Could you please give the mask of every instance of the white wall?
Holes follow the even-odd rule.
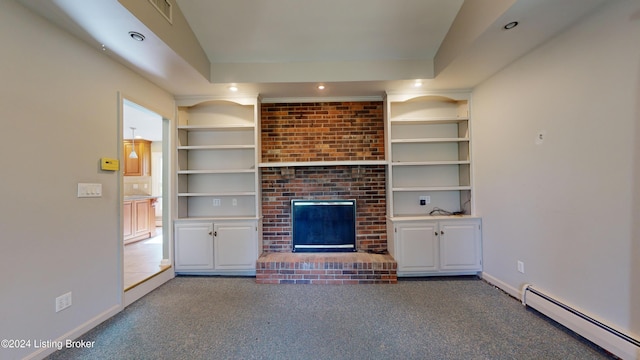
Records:
[[[524,283],[530,283],[542,290],[627,333],[640,334],[640,244],[640,194],[640,144],[640,3],[636,0],[607,1],[606,6],[506,68],[476,88],[473,93],[473,129],[476,199],[476,210],[483,218],[484,268],[487,278],[496,281],[512,293],[517,293]],[[547,132],[542,145],[536,145],[534,139],[539,129]],[[525,262],[525,275],[516,271],[517,260]]]
[[[0,339],[53,340],[121,309],[122,294],[120,254],[119,193],[119,173],[99,171],[99,158],[119,156],[118,92],[153,108],[167,118],[173,118],[174,104],[172,96],[111,59],[104,54],[51,25],[11,0],[0,0],[0,45],[2,49],[0,72],[0,167],[1,171],[0,202]],[[103,184],[103,197],[96,199],[80,199],[76,197],[77,182],[94,182]],[[37,351],[32,343],[30,348],[15,350],[0,348],[0,359],[18,359]],[[69,291],[73,293],[73,306],[58,313],[54,313],[54,298]]]

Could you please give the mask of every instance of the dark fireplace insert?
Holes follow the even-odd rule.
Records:
[[[291,200],[292,224],[292,234],[293,252],[356,252],[356,199],[342,200]]]

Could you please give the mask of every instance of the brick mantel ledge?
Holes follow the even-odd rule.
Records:
[[[299,167],[310,166],[308,167],[317,166],[356,166],[379,165],[386,165],[389,163],[385,160],[363,160],[359,161],[321,161],[299,162],[265,162],[259,163],[259,168],[272,167]]]

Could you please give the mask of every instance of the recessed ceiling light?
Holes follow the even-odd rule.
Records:
[[[230,85],[228,89],[233,92],[237,92],[238,91],[238,87],[234,85],[231,86]]]
[[[142,34],[134,31],[130,31],[129,34],[131,38],[137,41],[143,41],[145,40],[145,36]]]
[[[316,87],[320,90],[324,90],[325,88],[325,86],[323,85],[319,85]]]
[[[503,29],[508,30],[515,28],[519,23],[516,21],[514,21],[507,24],[503,27]]]
[[[422,81],[418,80],[417,79],[414,83],[414,87],[421,87],[422,85]]]

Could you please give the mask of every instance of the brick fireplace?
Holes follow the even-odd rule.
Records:
[[[387,249],[386,224],[385,165],[375,165],[373,166],[315,166],[276,168],[262,168],[263,242],[263,252],[290,252],[292,248],[291,225],[291,200],[300,199],[330,200],[335,199],[356,199],[356,249],[379,252]]]
[[[263,231],[262,255],[258,260],[256,274],[257,281],[261,283],[396,283],[396,264],[391,256],[384,254],[387,248],[386,227],[386,167],[384,163],[384,124],[383,103],[379,101],[366,102],[338,102],[262,104],[261,113],[261,172]],[[292,254],[291,202],[294,199],[326,200],[343,199],[356,199],[356,254]]]

